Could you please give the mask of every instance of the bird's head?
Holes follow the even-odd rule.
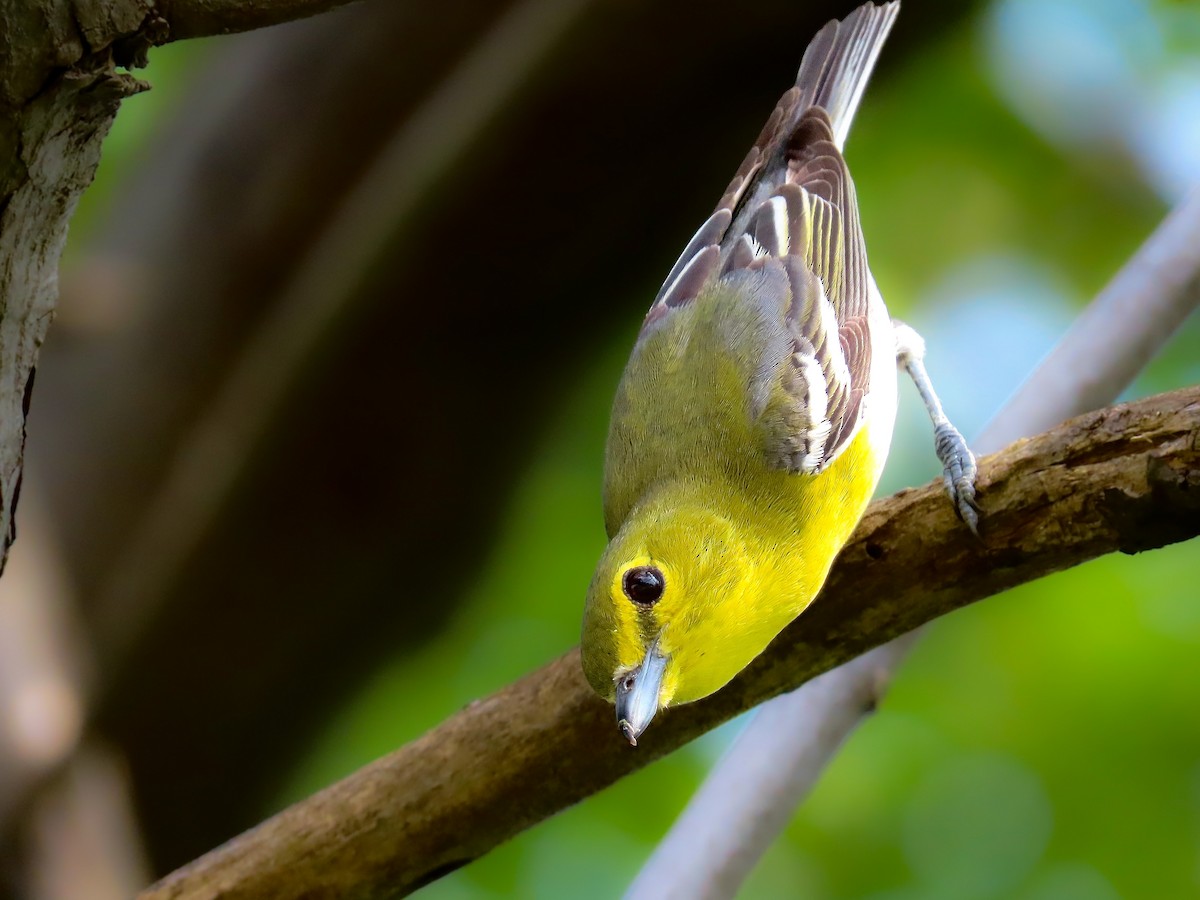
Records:
[[[633,513],[608,545],[598,565],[588,592],[581,641],[583,668],[591,686],[603,697],[615,703],[620,729],[633,744],[660,708],[701,699],[724,685],[768,644],[776,631],[757,614],[755,564],[740,534],[730,521],[703,509],[672,509]]]

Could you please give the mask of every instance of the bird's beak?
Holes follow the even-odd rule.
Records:
[[[615,707],[618,726],[631,745],[636,746],[638,738],[650,723],[658,711],[660,692],[668,659],[660,652],[656,641],[649,649],[641,664],[617,679]]]

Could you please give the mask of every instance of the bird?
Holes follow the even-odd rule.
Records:
[[[823,27],[805,50],[794,86],[784,93],[714,211],[688,242],[647,313],[614,397],[604,458],[603,503],[607,542],[587,591],[581,636],[581,665],[592,689],[615,706],[618,729],[633,746],[661,709],[696,701],[722,688],[816,598],[836,557],[864,513],[888,456],[898,402],[898,368],[911,375],[930,415],[947,493],[964,523],[978,533],[975,456],[943,410],[924,365],[925,346],[916,330],[890,316],[869,268],[853,182],[841,149],[879,53],[899,10],[899,2],[867,3]]]

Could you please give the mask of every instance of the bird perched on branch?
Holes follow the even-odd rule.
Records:
[[[619,727],[632,744],[662,707],[699,700],[726,684],[814,599],[872,496],[889,450],[897,404],[897,362],[913,376],[934,423],[936,448],[950,496],[963,520],[975,530],[974,457],[942,411],[922,362],[925,347],[912,328],[891,320],[868,266],[855,192],[841,147],[899,3],[867,4],[822,28],[804,53],[795,86],[784,94],[711,217],[688,243],[650,308],[615,397],[606,452],[604,506],[609,540],[589,588],[582,633],[582,664],[592,688],[615,704]]]

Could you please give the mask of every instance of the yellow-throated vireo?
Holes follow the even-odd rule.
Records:
[[[794,87],[784,94],[711,217],[688,243],[650,308],[615,397],[606,451],[603,510],[609,539],[589,589],[582,633],[582,664],[592,688],[615,704],[619,728],[633,744],[661,708],[698,700],[725,685],[813,600],[875,490],[891,441],[897,405],[897,364],[905,366],[919,388],[935,427],[935,444],[951,498],[968,526],[976,528],[975,461],[961,435],[946,418],[923,366],[924,343],[912,329],[891,319],[869,269],[853,184],[841,150],[855,110],[899,7],[867,4],[821,29],[804,54]]]

